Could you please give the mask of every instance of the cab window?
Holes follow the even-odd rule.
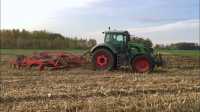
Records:
[[[117,41],[122,42],[124,38],[123,35],[117,35],[117,40],[116,38]]]
[[[120,34],[106,34],[105,37],[105,42],[110,42],[115,41],[116,42],[120,42],[120,43],[124,41],[124,35]]]
[[[105,42],[109,42],[113,40],[113,38],[111,34],[106,34],[105,37]]]
[[[113,35],[114,40],[118,42],[123,42],[124,40],[124,39],[123,35],[119,34],[115,34],[117,35]]]

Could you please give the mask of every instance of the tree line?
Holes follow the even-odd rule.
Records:
[[[0,36],[1,44],[1,48],[14,49],[66,49],[70,48],[75,49],[87,49],[93,46],[97,43],[95,39],[88,39],[90,40],[84,39],[80,39],[76,37],[74,38],[66,37],[58,33],[53,33],[45,31],[32,31],[32,32],[25,30],[14,29],[12,30],[0,30]],[[154,48],[161,49],[166,49],[185,50],[200,50],[200,45],[197,43],[179,42],[181,43],[176,43],[168,45],[158,44],[155,45]],[[151,40],[147,38],[147,39],[135,36],[133,36],[130,38],[130,42],[138,43],[142,44],[147,47],[153,47],[153,44]]]
[[[53,33],[45,31],[35,31],[31,32],[26,30],[22,30],[14,29],[12,30],[0,30],[0,36],[1,44],[1,48],[14,49],[54,49],[66,49],[70,48],[77,49],[87,49],[95,45],[96,44],[96,40],[92,39],[86,40],[88,39],[78,39],[76,36],[75,38],[65,37],[62,35],[58,33]]]
[[[169,45],[159,44],[155,44],[154,46],[152,42],[149,38],[145,39],[140,37],[134,36],[135,37],[131,37],[130,40],[131,42],[138,43],[142,44],[147,47],[153,47],[157,49],[161,49],[172,50],[200,50],[200,43],[187,42],[183,42],[173,43]]]
[[[169,45],[157,44],[156,43],[155,48],[160,49],[176,50],[200,50],[200,46],[199,43],[185,42],[181,42],[177,43],[174,43]]]

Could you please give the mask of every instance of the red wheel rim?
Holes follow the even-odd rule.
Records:
[[[97,53],[95,58],[96,64],[96,66],[100,68],[104,68],[107,67],[107,66],[109,62],[109,57],[106,53],[102,52],[98,52],[100,53]]]
[[[148,72],[150,68],[150,64],[147,58],[140,58],[138,59],[133,63],[136,71],[140,73]]]

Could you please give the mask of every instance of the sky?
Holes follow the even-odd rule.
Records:
[[[194,42],[199,43],[199,39],[200,37],[199,32],[200,28],[199,9],[200,5],[199,0],[1,0],[1,29],[11,29],[15,28],[22,29],[26,29],[31,31],[36,30],[46,30],[50,32],[60,33],[66,36],[84,38],[92,38],[96,39],[99,43],[103,42],[103,37],[102,32],[108,29],[109,25],[112,29],[121,30],[127,30],[133,35],[145,38],[148,38],[152,40],[154,44],[167,44],[179,42]]]

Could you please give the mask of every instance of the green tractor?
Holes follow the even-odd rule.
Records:
[[[111,70],[117,68],[121,66],[131,66],[134,71],[140,73],[151,72],[155,67],[156,66],[161,66],[162,64],[162,59],[160,55],[154,54],[154,52],[152,48],[145,47],[144,45],[136,43],[131,43],[130,40],[130,35],[128,31],[119,31],[113,30],[115,31],[108,30],[110,31],[102,32],[105,34],[104,41],[104,42],[105,43],[94,46],[90,51],[90,52],[92,55],[92,61],[93,65],[96,70]]]

